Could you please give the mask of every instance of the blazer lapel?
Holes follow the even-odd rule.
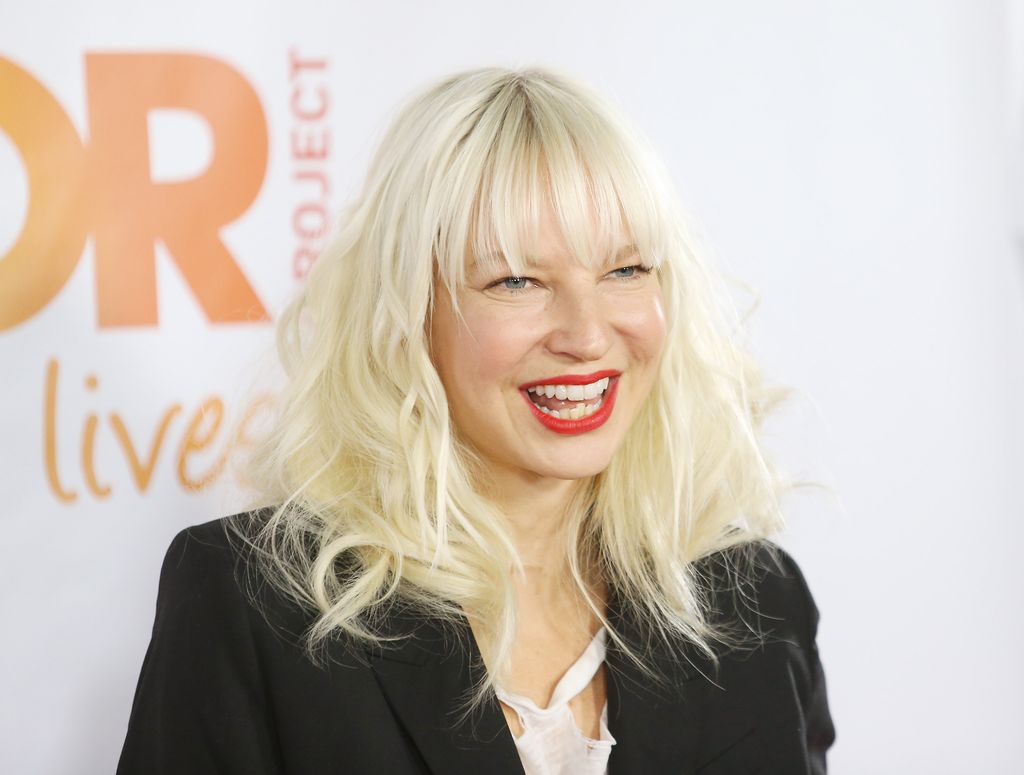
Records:
[[[396,609],[386,617],[380,634],[395,641],[366,651],[378,683],[395,715],[412,740],[430,772],[439,774],[480,772],[489,775],[524,775],[520,758],[496,697],[465,719],[464,708],[483,664],[469,625],[445,627],[410,612]],[[752,733],[750,725],[737,718],[724,730],[716,715],[724,693],[718,684],[714,665],[691,650],[688,659],[681,660],[666,647],[648,639],[611,590],[608,614],[613,630],[664,678],[658,682],[631,661],[613,639],[609,639],[606,655],[608,698],[608,727],[616,742],[609,759],[609,774],[663,773],[675,775],[698,775],[704,765]]]
[[[715,664],[693,649],[684,649],[682,657],[663,644],[644,638],[634,618],[626,613],[613,590],[609,604],[609,619],[613,627],[634,652],[642,655],[664,679],[659,681],[644,673],[612,640],[605,657],[608,670],[608,727],[616,742],[609,760],[609,775],[631,775],[635,773],[698,774],[709,764],[752,733],[753,727],[738,718],[723,726],[719,713],[724,692],[719,683]]]
[[[428,768],[432,773],[479,772],[489,775],[523,775],[520,757],[497,700],[493,698],[466,718],[464,708],[482,666],[479,650],[468,624],[459,632],[403,611],[396,611],[387,616],[384,635],[400,638],[393,643],[366,650],[377,680],[391,707],[417,748]]]
[[[660,685],[633,662],[613,640],[609,639],[606,657],[608,696],[608,728],[616,742],[609,757],[609,775],[627,775],[650,772],[686,775],[693,772],[698,754],[696,732],[701,711],[703,693],[691,690],[700,674],[693,668],[678,665],[656,649],[645,647],[639,628],[629,616],[624,614],[613,591],[608,613],[611,625],[633,651],[644,656],[667,680]]]

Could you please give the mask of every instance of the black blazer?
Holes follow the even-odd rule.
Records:
[[[219,520],[182,531],[171,544],[162,569],[152,640],[146,655],[117,772],[121,775],[294,775],[464,773],[511,775],[523,772],[515,745],[496,699],[460,725],[453,721],[478,669],[479,653],[467,625],[463,639],[408,611],[393,610],[383,624],[388,632],[414,635],[387,649],[344,647],[340,639],[330,646],[320,667],[305,654],[298,639],[313,617],[265,586],[257,607],[240,587],[240,564]],[[717,667],[695,657],[686,667],[655,647],[653,661],[670,679],[659,687],[608,641],[608,726],[616,742],[608,762],[610,775],[671,773],[793,775],[825,772],[825,754],[834,737],[815,640],[817,612],[801,573],[781,550],[775,568],[765,571],[752,590],[758,602],[756,616],[732,594],[718,594],[715,602],[725,615],[755,616],[766,637],[761,645],[724,655]],[[639,644],[639,629],[618,611],[613,592],[608,611],[616,630]]]

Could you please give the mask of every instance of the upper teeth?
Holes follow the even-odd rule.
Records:
[[[610,378],[606,377],[586,385],[563,385],[559,384],[539,385],[528,388],[528,392],[545,395],[549,398],[557,398],[561,400],[581,401],[597,397],[609,387]]]

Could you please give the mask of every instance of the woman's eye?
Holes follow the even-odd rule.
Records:
[[[493,283],[490,287],[513,292],[518,292],[527,290],[531,282],[530,278],[520,277],[506,277]]]
[[[610,276],[619,279],[631,280],[632,279],[638,279],[642,276],[648,274],[653,270],[649,267],[637,264],[618,268],[609,273]]]

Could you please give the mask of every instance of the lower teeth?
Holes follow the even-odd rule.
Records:
[[[591,415],[600,408],[601,402],[592,405],[582,404],[570,408],[559,410],[551,410],[545,407],[537,407],[544,413],[557,419],[571,419],[569,420],[581,419]]]

